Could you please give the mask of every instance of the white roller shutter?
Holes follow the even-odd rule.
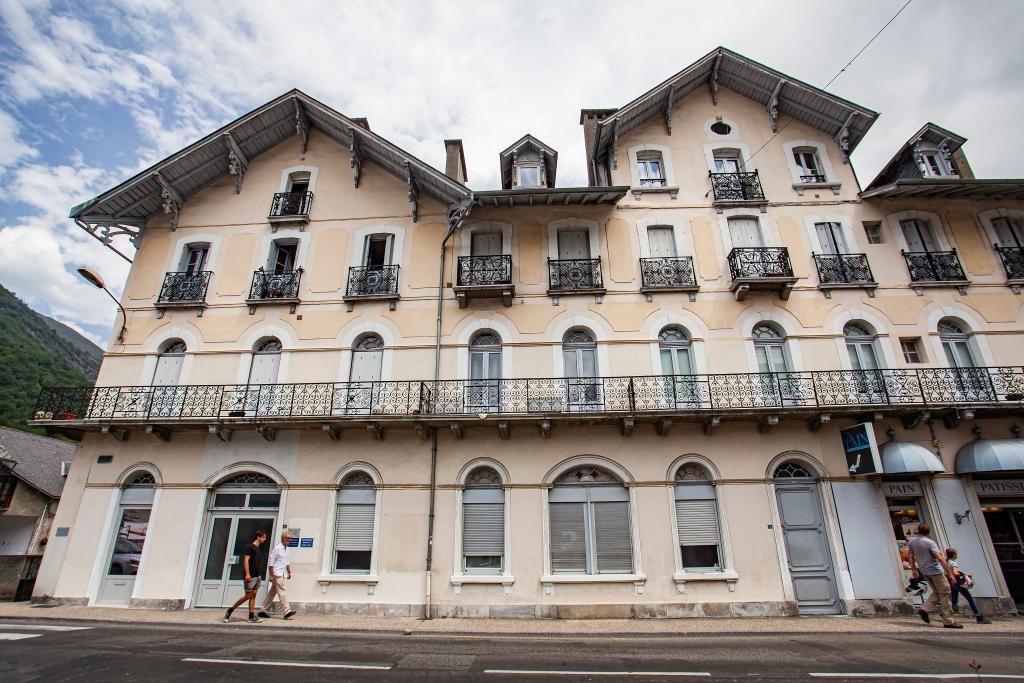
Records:
[[[372,551],[373,543],[376,493],[373,489],[354,489],[343,488],[339,498],[336,524],[335,551]]]
[[[463,496],[463,551],[464,555],[483,556],[504,555],[504,492],[499,489],[468,489]]]
[[[675,501],[679,543],[684,546],[697,545],[719,545],[719,528],[716,504],[714,500],[680,500]]]
[[[551,567],[553,573],[587,574],[586,545],[585,502],[554,502],[549,504],[551,537],[550,541]]]
[[[609,573],[628,574],[633,572],[631,538],[629,523],[629,502],[596,502],[592,503],[594,518],[594,537],[597,573],[605,574]]]

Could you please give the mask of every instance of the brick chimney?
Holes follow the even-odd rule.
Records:
[[[594,170],[592,162],[593,149],[597,128],[599,122],[617,111],[616,109],[581,109],[580,123],[583,127],[586,158],[588,177],[588,184],[593,187],[596,181],[594,175]]]
[[[446,152],[445,174],[458,182],[463,183],[467,181],[468,177],[462,141],[461,139],[447,139],[444,141]]]

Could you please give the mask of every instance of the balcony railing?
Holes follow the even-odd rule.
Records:
[[[458,258],[457,286],[481,286],[511,284],[511,255],[489,255],[487,256],[464,256]]]
[[[182,272],[170,272],[166,273],[157,301],[158,304],[193,304],[205,302],[205,298],[212,273],[208,270],[196,273]]]
[[[1024,248],[1018,247],[1003,247],[996,245],[995,250],[999,255],[1009,280],[1024,280]]]
[[[874,282],[873,275],[866,254],[814,254],[814,257],[820,284],[870,284]]]
[[[665,187],[667,183],[666,178],[640,178],[639,183],[640,187]]]
[[[270,272],[261,268],[255,271],[248,299],[252,301],[273,300],[293,300],[298,299],[300,281],[303,270],[300,268],[294,271]]]
[[[346,292],[346,297],[397,296],[398,292],[399,265],[384,265],[378,266],[350,267]]]
[[[728,256],[732,280],[794,277],[787,247],[745,247],[733,249]]]
[[[912,282],[917,283],[942,282],[963,282],[967,280],[955,250],[946,251],[909,252],[904,250],[902,253],[906,261]]]
[[[199,420],[397,416],[473,416],[478,414],[537,415],[592,413],[630,414],[645,413],[710,413],[772,409],[832,410],[838,408],[886,407],[915,408],[994,404],[1019,406],[1024,397],[1024,366],[982,368],[931,368],[658,376],[420,381],[395,381],[257,385],[136,386],[45,388],[41,393],[32,419],[42,422]]]
[[[750,201],[757,201],[765,199],[760,183],[757,171],[752,172],[734,173],[721,173],[709,172],[715,202]]]
[[[806,175],[802,175],[799,177],[801,183],[811,184],[816,183],[826,183],[826,176],[819,174],[808,174]]]
[[[549,259],[549,290],[562,292],[581,291],[586,291],[603,288],[600,257],[590,259]]]
[[[695,277],[692,257],[688,256],[668,257],[640,258],[641,286],[645,289],[667,289],[696,287],[697,283]]]
[[[273,198],[269,216],[273,217],[308,216],[313,197],[313,192],[304,192],[276,193]]]

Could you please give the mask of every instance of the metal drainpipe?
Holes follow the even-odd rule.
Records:
[[[445,250],[447,243],[472,209],[473,195],[471,191],[469,196],[461,202],[458,208],[449,210],[447,230],[440,247],[439,270],[435,340],[433,395],[436,395],[440,372],[440,354],[442,323],[445,265],[446,261]],[[428,538],[426,554],[426,578],[424,619],[432,619],[432,557],[435,515],[437,454],[437,427],[431,427],[431,454],[428,523]]]

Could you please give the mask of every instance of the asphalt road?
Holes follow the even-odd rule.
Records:
[[[1019,635],[952,632],[918,629],[902,634],[726,634],[653,637],[649,636],[566,637],[375,633],[322,630],[275,629],[271,623],[194,626],[127,624],[105,625],[11,620],[0,623],[0,681],[210,680],[271,681],[486,681],[497,683],[524,681],[651,681],[684,680],[733,681],[759,679],[786,681],[864,681],[977,680],[967,662],[978,661],[983,680],[1024,680],[1024,651]]]

